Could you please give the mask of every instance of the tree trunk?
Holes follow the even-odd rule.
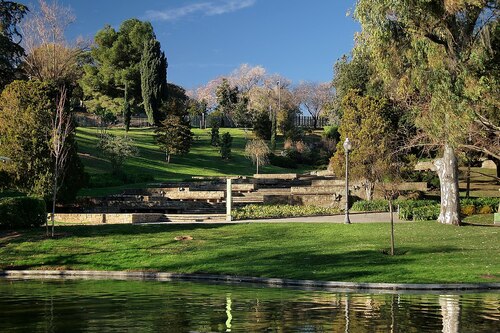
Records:
[[[257,155],[256,162],[256,174],[259,174],[259,158]]]
[[[366,179],[363,185],[365,190],[365,197],[367,201],[371,201],[373,198],[374,186],[376,185],[372,182],[367,180]]]
[[[395,245],[394,234],[394,226],[393,207],[393,203],[392,199],[393,198],[389,199],[390,221],[391,229],[391,256],[394,256]]]
[[[170,162],[171,153],[170,155],[167,151],[166,154],[166,161],[168,165]]]
[[[57,166],[54,171],[53,188],[52,207],[51,217],[51,221],[52,229],[51,236],[54,237],[54,231],[55,211],[56,204],[57,190],[57,176],[58,173]],[[48,228],[47,230],[47,236],[48,234]]]
[[[447,143],[444,148],[443,157],[434,161],[440,181],[441,199],[441,205],[440,214],[438,220],[441,223],[446,224],[461,225],[460,212],[459,190],[458,177],[458,162],[454,150]]]

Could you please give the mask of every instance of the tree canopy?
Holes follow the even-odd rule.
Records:
[[[18,26],[28,10],[26,6],[22,4],[10,1],[1,0],[0,3],[0,90],[4,88],[9,83],[15,79],[15,74],[17,70],[17,66],[20,64],[21,58],[24,54],[24,50],[20,45],[22,37],[18,30]]]

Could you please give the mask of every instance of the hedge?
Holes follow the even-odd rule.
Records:
[[[47,215],[46,206],[44,200],[32,197],[12,197],[8,198],[0,198],[0,229],[20,229],[34,227],[38,227],[46,223]]]
[[[340,213],[340,210],[336,208],[328,208],[313,206],[304,206],[282,205],[262,205],[250,204],[232,211],[232,215],[235,220],[265,218],[279,218],[294,217],[309,216],[332,215]]]

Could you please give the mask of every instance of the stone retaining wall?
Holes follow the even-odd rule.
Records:
[[[100,224],[128,224],[135,223],[156,222],[163,214],[150,213],[138,214],[115,214],[111,213],[101,214],[73,214],[55,214],[55,221],[62,222],[72,224],[80,224],[78,225],[87,224],[91,225]]]

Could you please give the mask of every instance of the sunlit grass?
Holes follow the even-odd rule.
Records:
[[[58,239],[45,239],[42,230],[25,232],[17,237],[0,237],[0,269],[79,269],[102,270],[144,270],[174,272],[224,274],[267,277],[344,281],[425,283],[478,282],[500,282],[500,266],[498,245],[500,241],[499,228],[488,226],[480,227],[474,226],[458,227],[442,225],[435,222],[417,222],[396,225],[396,247],[400,255],[392,257],[384,253],[389,247],[389,225],[380,223],[351,225],[315,223],[212,225],[128,225],[78,226],[57,226]],[[190,241],[175,241],[175,236],[188,235],[194,238]]]

